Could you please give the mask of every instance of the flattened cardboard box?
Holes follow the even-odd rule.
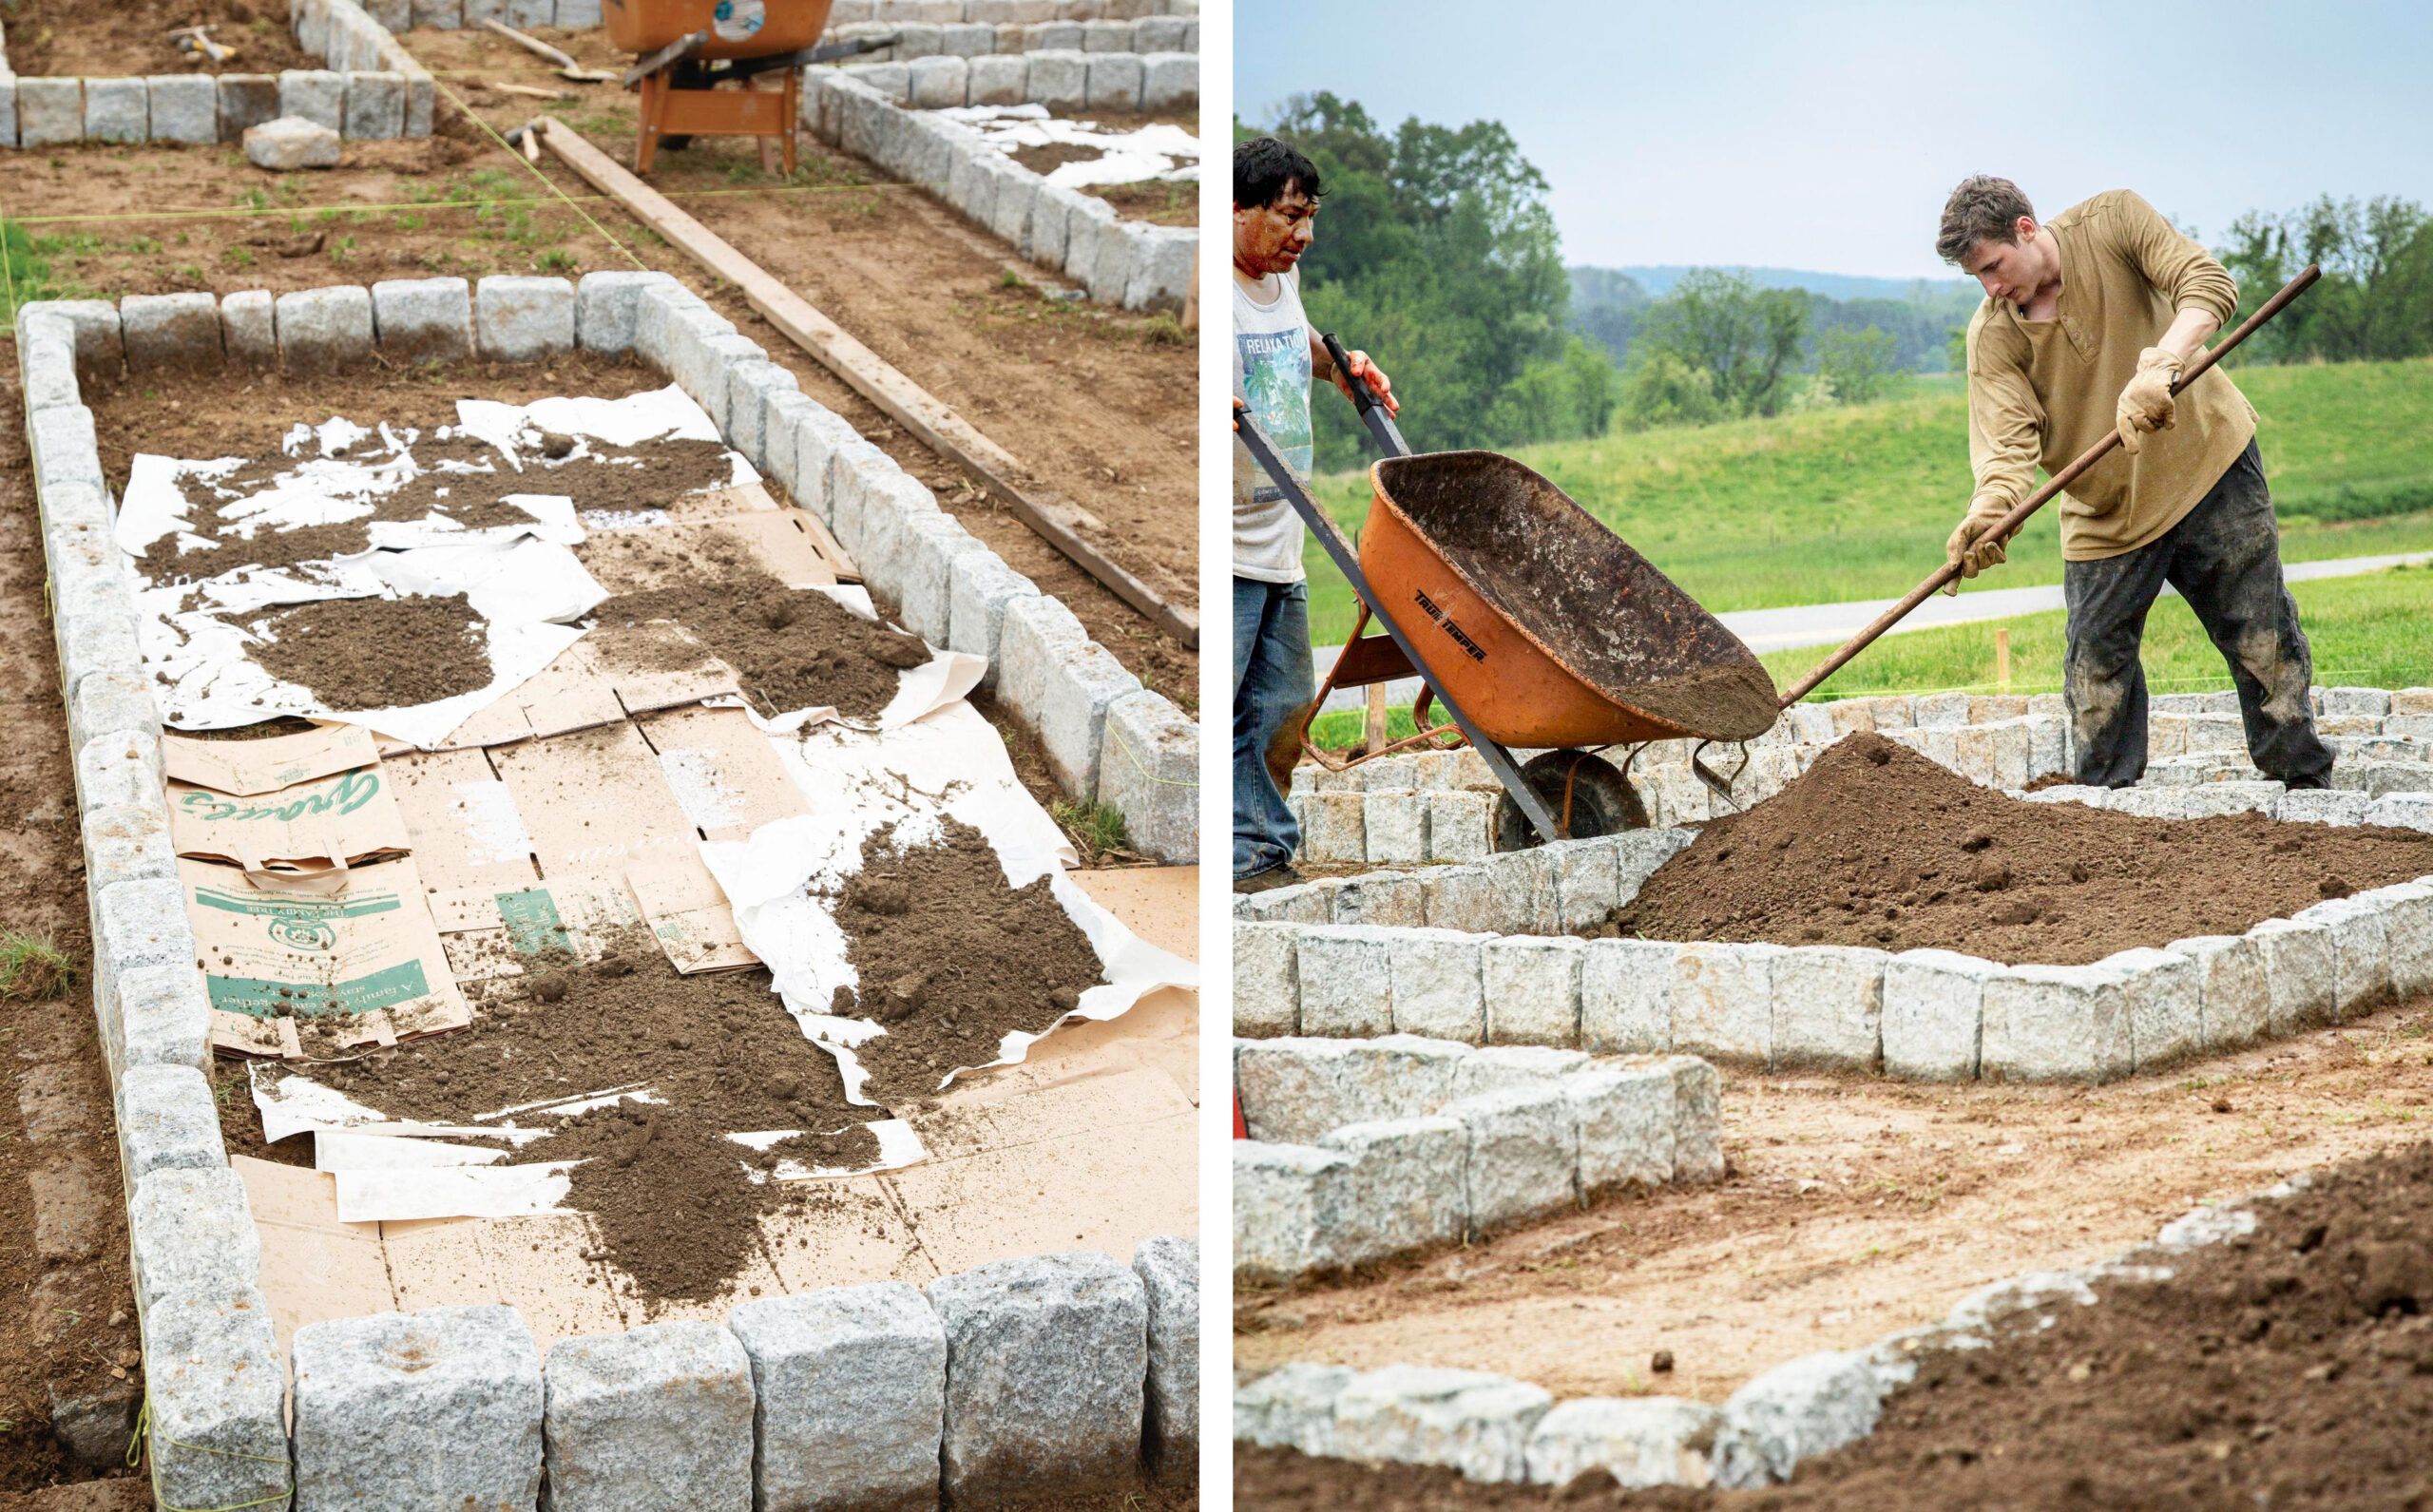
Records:
[[[408,858],[304,878],[273,878],[189,859],[179,863],[185,906],[200,947],[216,1047],[244,1054],[296,1057],[304,1053],[297,1024],[339,1014],[329,1026],[339,1047],[394,1042],[468,1025],[470,1015],[450,973],[413,862]]]
[[[313,875],[405,853],[412,845],[372,737],[360,728],[332,726],[261,740],[202,740],[167,734],[163,742],[174,850],[182,857],[231,862],[250,871]]]

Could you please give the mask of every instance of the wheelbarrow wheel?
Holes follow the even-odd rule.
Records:
[[[1638,795],[1618,769],[1600,756],[1565,749],[1542,753],[1522,767],[1522,774],[1560,823],[1565,812],[1566,784],[1569,788],[1569,838],[1591,838],[1649,827],[1649,818]],[[1497,852],[1518,851],[1542,843],[1508,794],[1499,794],[1494,815],[1493,843]]]

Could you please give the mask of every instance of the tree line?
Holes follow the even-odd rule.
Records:
[[[1958,368],[1962,335],[1977,302],[1971,291],[1924,287],[1916,298],[1833,298],[1803,289],[1766,287],[1733,270],[1694,269],[1657,297],[1618,269],[1564,268],[1544,180],[1496,121],[1451,127],[1410,119],[1388,133],[1358,104],[1323,91],[1291,101],[1268,129],[1312,158],[1327,190],[1313,245],[1302,261],[1304,301],[1313,325],[1372,353],[1408,401],[1401,429],[1416,449],[1499,448],[1668,425],[1693,425],[1868,401],[1887,394],[1904,374]],[[2418,204],[2385,197],[2362,203],[2325,198],[2290,213],[2242,216],[2214,249],[2252,307],[2309,260],[2325,266],[2323,283],[2240,351],[2241,360],[2258,362],[2405,357],[2433,353],[2433,225]],[[1359,465],[1364,433],[1349,416],[1320,406],[1316,466],[1329,471]]]

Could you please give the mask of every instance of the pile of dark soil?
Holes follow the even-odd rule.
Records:
[[[848,718],[872,718],[895,697],[899,672],[928,662],[931,651],[919,638],[861,618],[819,591],[791,589],[765,571],[738,558],[723,565],[717,580],[621,594],[600,604],[594,615],[603,625],[634,625],[661,620],[681,624],[736,672],[747,696],[767,714],[817,706],[832,706]]]
[[[294,40],[283,0],[114,0],[103,7],[85,0],[24,0],[10,8],[6,25],[10,65],[19,74],[51,76],[125,76],[193,72],[276,73],[285,69],[326,68],[326,60],[307,54]],[[179,52],[168,31],[199,24],[207,25],[212,40],[237,51],[225,64]]]
[[[345,711],[411,706],[472,692],[488,685],[494,677],[480,622],[464,595],[319,601],[275,611],[261,624],[271,639],[251,645],[250,656],[275,678],[308,689],[331,710]]]
[[[1102,981],[1102,967],[1095,948],[1055,898],[1044,876],[1018,890],[1008,886],[996,854],[979,832],[948,819],[941,843],[898,851],[892,825],[865,840],[861,871],[846,883],[834,908],[861,989],[838,988],[832,1013],[877,1020],[887,1031],[856,1047],[859,1061],[871,1073],[872,1094],[891,1101],[931,1095],[950,1069],[995,1061],[1002,1037],[1009,1031],[1042,1032],[1074,1008],[1082,992]]]
[[[1757,1493],[1620,1492],[1600,1475],[1561,1489],[1470,1486],[1452,1473],[1396,1466],[1383,1471],[1273,1451],[1237,1451],[1236,1505],[1248,1509],[1518,1508],[1546,1506],[1896,1512],[1996,1509],[2095,1508],[2195,1512],[2232,1507],[2368,1511],[2433,1506],[2433,1464],[2423,1453],[2433,1426],[2433,1149],[2423,1145],[2338,1167],[2295,1199],[2260,1206],[2257,1234],[2172,1258],[2173,1278],[2160,1284],[2098,1283],[2098,1307],[2060,1306],[2048,1327],[2022,1317],[1991,1349],[1926,1354],[1914,1383],[1892,1396],[1872,1437],[1801,1464],[1791,1484]]]
[[[577,1159],[568,1202],[596,1219],[607,1258],[653,1303],[715,1298],[748,1262],[765,1217],[818,1202],[817,1186],[751,1179],[787,1158],[839,1168],[868,1164],[878,1152],[868,1123],[888,1115],[881,1109],[849,1105],[833,1057],[806,1040],[760,970],[680,976],[649,938],[637,932],[594,963],[555,957],[530,970],[508,995],[483,1005],[469,1028],[304,1069],[354,1101],[405,1120],[456,1123],[508,1107],[617,1088],[650,1089],[663,1104],[623,1102],[577,1116],[513,1156],[519,1163]],[[222,1124],[233,1151],[288,1160],[286,1150],[262,1147],[257,1117],[239,1077],[222,1097]],[[724,1134],[777,1129],[808,1131],[757,1155]]]
[[[2194,820],[2159,820],[2064,804],[2029,803],[1980,786],[1878,735],[1858,733],[1830,747],[1806,775],[1749,812],[1710,822],[1694,843],[1656,871],[1635,899],[1589,932],[1593,936],[1952,949],[2012,963],[2086,964],[2129,947],[2208,934],[2234,934],[2324,900],[2433,874],[2433,835],[2385,827],[2335,827],[2243,814]]]
[[[835,1167],[867,1165],[878,1157],[878,1140],[865,1125],[852,1124],[835,1133],[801,1135],[758,1153],[725,1138],[726,1130],[697,1105],[645,1105],[625,1101],[578,1116],[517,1154],[517,1162],[580,1160],[571,1170],[568,1204],[590,1215],[603,1240],[603,1256],[634,1280],[642,1295],[655,1302],[711,1300],[722,1293],[750,1260],[766,1217],[813,1206],[820,1196],[815,1187],[752,1179],[789,1158]]]

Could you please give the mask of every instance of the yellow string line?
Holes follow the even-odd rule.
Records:
[[[287,1476],[287,1485],[275,1494],[245,1502],[214,1507],[190,1507],[167,1502],[160,1491],[158,1454],[152,1457],[151,1480],[160,1512],[240,1512],[283,1502],[293,1495],[295,1488],[292,1467],[287,1457],[257,1454],[248,1451],[227,1450],[159,1437],[151,1428],[148,1390],[143,1401],[125,1462],[131,1468],[144,1459],[143,1446],[147,1437],[173,1448],[279,1465]]]
[[[12,219],[21,226],[220,219],[261,219],[280,216],[361,215],[394,212],[548,205],[563,201],[579,203],[615,203],[613,197],[594,194],[572,196],[563,192],[553,197],[507,198],[402,201],[380,203],[278,205],[258,208],[239,207],[40,216]],[[904,181],[878,181],[865,185],[774,185],[770,187],[661,192],[664,199],[679,200],[788,194],[851,193],[863,189],[918,188]]]
[[[534,163],[527,159],[498,131],[470,108],[453,89],[434,79],[434,86],[463,114],[491,138],[499,147],[536,179],[640,271],[653,271],[643,261],[595,220]]]

